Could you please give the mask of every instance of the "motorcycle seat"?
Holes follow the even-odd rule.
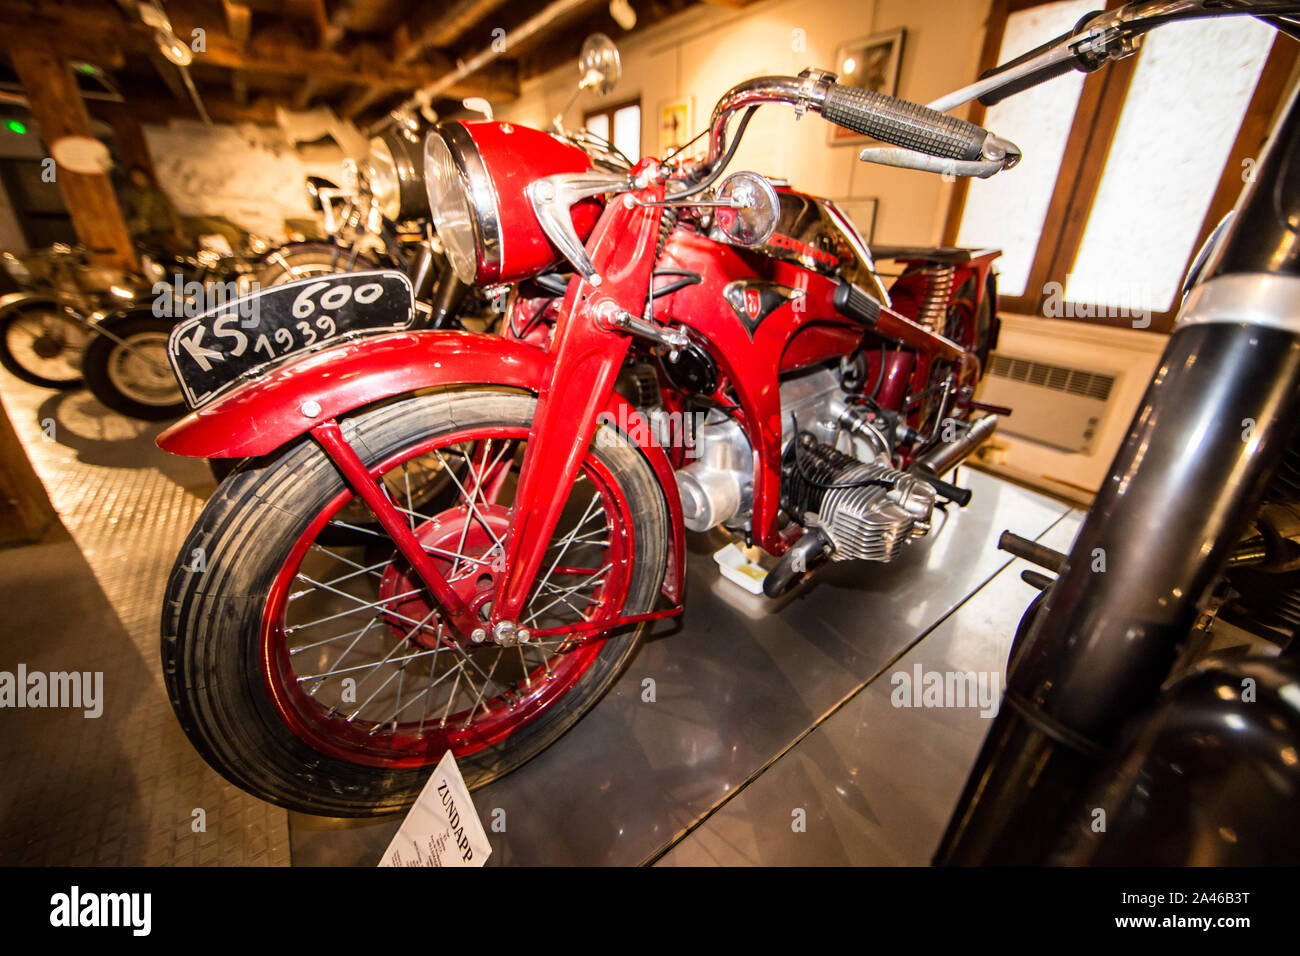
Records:
[[[966,263],[986,250],[939,246],[930,246],[871,245],[870,250],[875,258],[904,261],[923,260],[937,263],[954,265]]]

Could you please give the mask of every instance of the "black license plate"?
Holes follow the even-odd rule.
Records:
[[[267,288],[211,309],[174,327],[167,344],[170,363],[189,407],[197,408],[229,389],[294,356],[315,351],[339,339],[406,329],[415,315],[411,283],[405,275],[394,270],[343,273],[303,279]]]

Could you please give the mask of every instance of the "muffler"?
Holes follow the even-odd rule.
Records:
[[[990,438],[997,428],[998,415],[988,414],[974,420],[964,435],[953,442],[942,442],[917,457],[912,463],[912,467],[919,467],[934,477],[940,477],[961,463]]]

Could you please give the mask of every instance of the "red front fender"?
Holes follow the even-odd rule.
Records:
[[[549,354],[535,346],[484,334],[449,331],[422,331],[378,336],[324,350],[275,369],[179,420],[157,437],[157,446],[170,453],[186,457],[241,458],[265,455],[304,435],[315,425],[381,400],[427,388],[461,385],[501,385],[537,392],[543,384],[550,362]],[[648,425],[621,395],[612,392],[605,413],[636,443],[655,472],[665,495],[671,521],[670,564],[663,588],[673,602],[679,601],[684,563],[684,534],[680,499],[671,465]]]
[[[275,369],[181,419],[157,437],[157,446],[170,453],[186,457],[239,458],[265,455],[306,433],[312,426],[377,401],[425,388],[458,384],[497,384],[537,390],[550,360],[546,351],[484,334],[446,331],[426,331],[378,336],[327,349]],[[315,414],[308,418],[303,405]]]

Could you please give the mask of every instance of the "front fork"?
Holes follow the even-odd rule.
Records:
[[[1003,702],[937,852],[937,863],[1027,864],[1048,861],[1064,834],[1079,824],[1077,798],[1130,719],[1154,701],[1194,620],[1198,603],[1238,543],[1300,411],[1300,334],[1243,324],[1214,323],[1181,328],[1172,337],[1128,435],[1009,674]]]
[[[1190,293],[1130,430],[1009,675],[1005,697],[936,854],[936,862],[953,864],[1050,862],[1071,833],[1092,823],[1080,798],[1125,728],[1154,703],[1197,613],[1198,604],[1237,545],[1300,417],[1300,257],[1293,224],[1300,218],[1300,184],[1292,157],[1300,155],[1300,114],[1295,93],[1206,270],[1213,276]]]
[[[617,327],[618,315],[640,315],[647,297],[662,207],[629,203],[620,195],[608,205],[586,246],[597,275],[572,279],[557,321],[548,373],[539,393],[514,500],[506,549],[505,571],[493,597],[488,637],[510,644],[533,583],[598,424],[598,415],[607,405],[630,341]],[[402,556],[438,602],[449,625],[464,638],[482,627],[419,543],[405,518],[381,487],[380,476],[367,469],[334,420],[315,425],[311,432],[357,495],[370,507]],[[655,185],[632,195],[652,202],[662,200],[663,186]]]

